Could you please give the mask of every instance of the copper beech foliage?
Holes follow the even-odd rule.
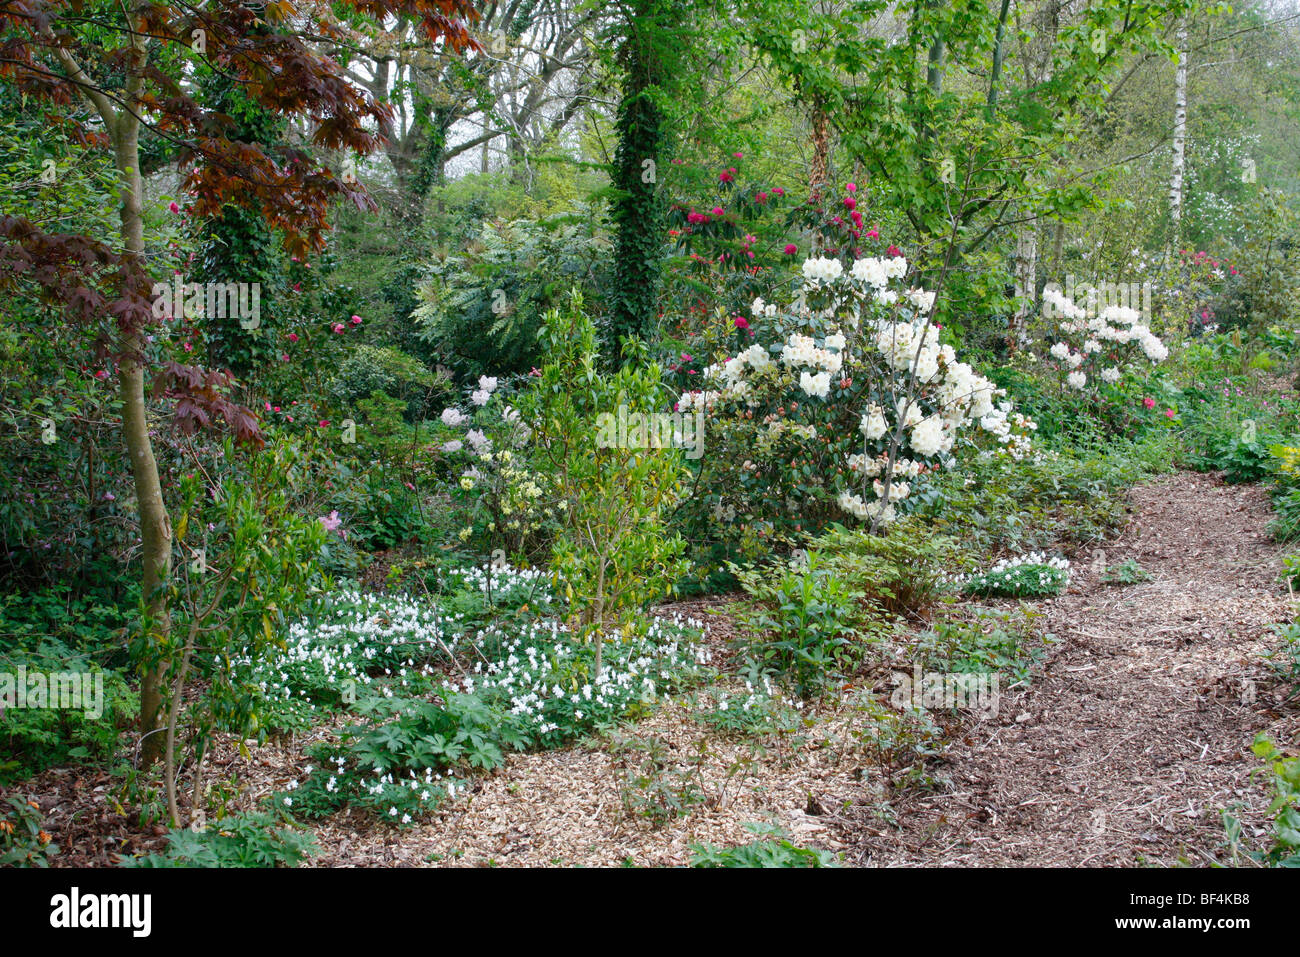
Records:
[[[369,155],[383,146],[378,130],[389,128],[393,109],[350,82],[328,50],[351,33],[333,21],[329,5],[287,0],[265,3],[212,0],[202,6],[129,0],[121,5],[70,0],[0,0],[0,78],[24,95],[50,104],[49,120],[68,129],[74,141],[89,149],[110,149],[113,140],[100,113],[84,108],[87,100],[139,118],[142,126],[173,143],[194,217],[218,217],[228,203],[254,210],[283,235],[287,252],[304,257],[324,249],[329,205],[340,200],[371,210],[376,205],[359,184],[347,182],[313,159],[310,150],[287,144],[270,147],[234,139],[235,120],[200,103],[187,82],[188,64],[201,62],[241,86],[250,98],[274,114],[307,120],[312,146]],[[148,262],[120,251],[104,237],[47,232],[22,216],[0,215],[0,288],[32,289],[74,321],[92,325],[110,317],[117,334],[101,342],[101,351],[123,360],[123,343],[140,341],[140,332],[154,323]],[[187,432],[223,421],[239,440],[261,445],[256,414],[226,398],[230,375],[167,362],[157,371],[157,389],[175,401],[175,423]],[[341,0],[342,5],[380,25],[404,18],[450,49],[478,48],[466,25],[478,17],[471,0]]]

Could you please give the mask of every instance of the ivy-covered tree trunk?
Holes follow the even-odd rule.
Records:
[[[257,314],[252,317],[235,314],[205,316],[203,324],[210,366],[229,369],[239,377],[275,361],[279,353],[274,335],[279,326],[275,300],[286,284],[279,240],[258,211],[228,203],[219,218],[204,220],[198,227],[199,245],[192,277],[196,283],[243,283],[259,287]],[[243,90],[220,75],[208,77],[202,84],[213,108],[235,119],[234,135],[242,142],[259,144],[268,153],[281,138],[286,124],[272,113],[251,101]]]
[[[422,114],[418,124],[420,136],[420,149],[411,175],[403,191],[403,217],[409,230],[417,232],[423,224],[425,203],[431,190],[445,183],[445,163],[448,133],[456,118],[454,111],[446,107],[435,107],[426,97],[418,97],[417,102]]]
[[[661,0],[634,0],[619,58],[624,80],[616,124],[618,135],[613,182],[619,193],[611,212],[615,227],[613,288],[610,298],[610,327],[616,344],[624,336],[646,337],[655,322],[659,284],[659,262],[662,252],[663,212],[657,187],[658,169],[667,145],[664,118],[655,97],[668,80],[660,34],[665,28]]]

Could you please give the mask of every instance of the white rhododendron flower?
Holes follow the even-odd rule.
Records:
[[[899,481],[895,478],[890,485],[888,496],[890,502],[900,501],[910,493],[910,487],[908,483]],[[882,499],[886,497],[884,486],[884,482],[880,479],[873,480],[873,488],[878,498]]]
[[[907,298],[917,310],[923,313],[928,313],[932,308],[934,304],[936,295],[934,292],[928,292],[922,289],[917,288],[915,289],[909,289],[906,293]]]
[[[844,268],[838,259],[819,257],[818,258],[805,260],[801,269],[806,280],[829,282],[839,278]]]
[[[945,439],[942,421],[938,418],[932,417],[919,422],[911,431],[910,442],[913,450],[918,454],[924,457],[931,457],[935,455],[942,449]]]
[[[815,374],[806,371],[801,374],[800,386],[805,393],[824,399],[829,393],[830,383],[830,375],[826,372]]]
[[[862,415],[860,430],[868,439],[873,440],[881,438],[889,428],[884,416],[884,409],[877,405],[873,405],[867,414]]]
[[[1087,380],[1085,373],[1078,371],[1073,371],[1067,377],[1067,381],[1068,385],[1075,389],[1082,389],[1085,385]]]

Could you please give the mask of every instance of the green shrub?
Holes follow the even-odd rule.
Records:
[[[1102,583],[1108,585],[1129,585],[1149,580],[1152,576],[1135,559],[1129,558],[1122,563],[1106,570],[1101,579]]]
[[[602,441],[604,425],[618,415],[661,413],[667,406],[658,365],[642,365],[643,351],[633,342],[626,343],[625,364],[614,372],[601,371],[593,322],[585,313],[582,298],[575,293],[567,310],[551,310],[545,316],[545,362],[519,403],[523,420],[532,431],[533,464],[547,476],[561,514],[550,560],[558,591],[568,603],[571,623],[596,645],[595,670],[601,667],[601,646],[606,636],[627,625],[652,602],[664,598],[686,570],[684,539],[667,522],[685,494],[685,450],[673,447],[618,447],[620,443]]]
[[[839,866],[837,855],[830,852],[800,847],[794,844],[777,828],[760,825],[746,825],[747,829],[763,837],[748,844],[729,848],[719,848],[710,844],[692,844],[692,867],[701,868],[826,868]]]
[[[4,709],[0,725],[0,786],[22,780],[51,766],[72,762],[107,762],[117,751],[121,732],[137,717],[138,697],[119,670],[101,667],[96,659],[122,657],[116,650],[123,642],[119,626],[130,618],[124,611],[88,599],[74,599],[60,589],[49,589],[25,595],[0,595],[0,675],[12,676],[16,684],[22,668],[29,676],[35,672],[85,675],[102,683],[101,713],[95,716],[86,708],[29,707]]]
[[[754,603],[740,609],[740,620],[744,628],[743,649],[763,670],[771,669],[791,681],[800,697],[820,692],[859,657],[862,649],[856,642],[867,619],[861,603],[864,596],[827,565],[816,551],[809,551],[802,564],[748,570],[729,565]]]
[[[596,290],[606,252],[597,239],[600,216],[577,215],[536,222],[527,220],[482,222],[477,235],[471,238],[462,253],[436,255],[428,268],[428,280],[416,291],[421,304],[413,312],[420,338],[435,354],[442,355],[460,373],[470,378],[486,373],[523,373],[538,362],[541,346],[538,335],[545,312],[559,306],[572,286]]]
[[[1269,846],[1262,848],[1244,850],[1248,857],[1265,866],[1289,868],[1300,868],[1300,758],[1286,757],[1269,738],[1262,734],[1256,737],[1252,750],[1268,765],[1256,773],[1271,774],[1274,796],[1268,811],[1273,817],[1273,829]],[[1241,822],[1226,809],[1223,814],[1226,836],[1235,854],[1241,850],[1243,837]]]
[[[973,459],[960,470],[938,475],[933,498],[914,514],[936,532],[959,539],[970,552],[992,555],[1004,551],[1018,552],[1058,547],[1064,543],[1088,544],[1105,539],[1127,523],[1126,490],[1146,476],[1169,470],[1177,459],[1175,436],[1159,432],[1132,443],[1123,442],[1104,447],[1085,445],[1018,461],[1000,458]]]
[[[756,737],[793,734],[804,726],[804,720],[800,713],[802,702],[780,696],[767,675],[760,675],[754,681],[746,680],[746,693],[742,695],[731,695],[724,691],[713,691],[706,700],[693,702],[692,713],[696,720],[721,736]]]
[[[870,603],[892,613],[921,616],[939,599],[951,572],[964,566],[969,559],[959,542],[948,536],[935,534],[916,518],[905,518],[888,527],[885,534],[872,535],[865,529],[849,529],[836,525],[811,543],[810,548],[816,551],[829,571],[843,579]]]
[[[340,364],[326,388],[331,401],[343,409],[350,409],[360,400],[365,399],[376,393],[383,393],[401,402],[404,409],[408,402],[415,402],[423,409],[427,395],[445,384],[445,380],[432,373],[418,359],[392,348],[357,343]]]
[[[1069,582],[1069,562],[1061,557],[1049,557],[1040,551],[1007,559],[1001,559],[986,571],[970,575],[963,584],[964,592],[973,596],[1046,597],[1060,594]]]
[[[865,696],[854,704],[857,719],[854,724],[853,733],[861,749],[892,782],[901,786],[931,784],[926,771],[926,760],[941,753],[944,737],[942,731],[925,710],[909,706],[897,711],[871,696]]]
[[[670,752],[670,746],[662,737],[655,735],[644,737],[616,734],[611,738],[610,751],[618,764],[620,780],[620,796],[626,816],[643,818],[658,828],[688,814],[706,800],[699,779],[699,761],[681,766]]]
[[[1300,694],[1300,623],[1292,623],[1272,626],[1281,640],[1280,645],[1267,656],[1274,671],[1284,680],[1293,685],[1289,698]]]
[[[60,853],[60,848],[43,829],[39,805],[35,801],[13,794],[7,800],[10,809],[0,813],[0,867],[10,866],[21,867],[48,867],[50,858]]]
[[[1222,471],[1226,482],[1234,484],[1259,481],[1269,475],[1272,468],[1272,457],[1269,450],[1270,443],[1267,439],[1255,438],[1248,439],[1237,433],[1216,433],[1206,437],[1204,453],[1192,457],[1193,466],[1204,471]]]
[[[168,848],[161,854],[151,854],[123,859],[120,866],[134,868],[206,867],[212,868],[293,867],[319,850],[314,837],[297,831],[288,816],[264,811],[238,814],[219,820],[197,831],[186,828],[172,829],[168,835]]]
[[[1028,681],[1032,664],[1040,658],[1046,642],[1055,640],[1050,634],[1039,636],[1033,620],[1042,614],[1024,606],[1017,609],[1000,609],[960,606],[965,617],[939,619],[918,640],[914,652],[925,671],[964,673],[1004,673],[1013,684]]]

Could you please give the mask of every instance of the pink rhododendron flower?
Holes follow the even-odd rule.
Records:
[[[798,252],[798,248],[796,244],[790,243],[792,244],[787,244],[784,248],[784,253],[787,255],[794,255]]]
[[[1153,409],[1156,404],[1154,398],[1146,397],[1142,399],[1142,403],[1147,410]]]

